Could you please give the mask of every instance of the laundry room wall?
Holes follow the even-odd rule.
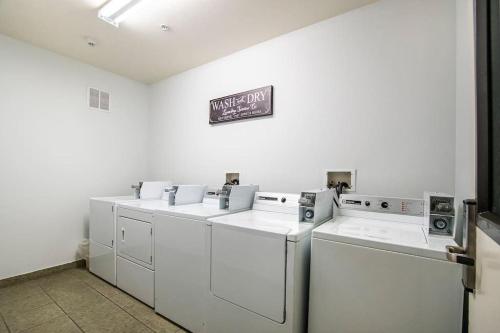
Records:
[[[0,279],[74,261],[79,242],[88,235],[88,198],[94,196],[130,194],[129,185],[145,178],[147,174],[148,90],[147,86],[0,35],[0,185]],[[88,85],[111,91],[111,113],[88,110],[86,101]]]
[[[475,198],[476,192],[475,176],[476,172],[476,131],[475,58],[474,31],[474,6],[472,0],[456,0],[457,15],[456,26],[457,31],[456,42],[456,156],[455,189],[457,197],[460,201],[467,198]]]
[[[357,191],[361,193],[400,196],[422,197],[423,190],[454,192],[455,148],[455,0],[384,0],[376,3],[281,36],[172,77],[153,85],[151,89],[151,173],[156,179],[169,178],[181,183],[205,183],[218,186],[225,181],[224,172],[241,172],[241,183],[259,183],[262,190],[295,192],[323,186],[325,169],[357,169]],[[208,124],[209,100],[266,85],[274,85],[274,117],[212,126]]]
[[[463,208],[462,200],[476,197],[476,127],[475,62],[474,27],[474,5],[472,0],[456,0],[456,75],[456,147],[455,170],[455,193],[459,207],[460,213]],[[463,215],[458,213],[457,217],[462,224]],[[459,228],[458,238],[462,236]]]

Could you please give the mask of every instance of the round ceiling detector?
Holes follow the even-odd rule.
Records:
[[[169,26],[165,24],[161,24],[160,29],[161,27],[161,30],[165,32],[169,30],[170,29]]]
[[[88,46],[91,47],[95,47],[97,43],[96,42],[95,40],[89,37],[87,37],[86,40]]]

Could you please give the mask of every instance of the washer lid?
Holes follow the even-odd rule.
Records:
[[[442,239],[437,240],[432,238],[426,239],[424,228],[420,225],[381,220],[370,219],[358,217],[346,216],[339,216],[334,219],[320,226],[313,231],[313,237],[317,239],[321,239],[374,248],[420,256],[443,260],[446,260],[446,251],[445,246],[448,244],[455,244],[452,239]]]
[[[250,210],[242,212],[209,219],[208,221],[214,224],[221,224],[230,227],[243,229],[249,232],[258,233],[267,233],[279,235],[285,235],[289,241],[298,241],[310,233],[314,226],[313,223],[299,222],[297,214],[292,214],[255,210]]]

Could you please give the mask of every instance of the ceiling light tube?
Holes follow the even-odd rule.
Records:
[[[125,19],[126,15],[134,6],[138,4],[142,0],[109,0],[98,12],[98,17],[108,23],[118,28],[120,23]]]

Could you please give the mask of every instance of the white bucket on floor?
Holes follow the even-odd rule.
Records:
[[[89,240],[87,239],[85,239],[81,241],[78,247],[78,251],[77,251],[79,259],[84,259],[85,261],[86,268],[88,268],[89,252]]]

